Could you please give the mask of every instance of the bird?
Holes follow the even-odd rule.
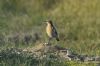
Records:
[[[47,25],[46,28],[46,32],[49,38],[48,44],[52,38],[55,38],[58,42],[59,40],[59,39],[57,31],[54,25],[53,24],[52,20],[47,20],[45,21]]]

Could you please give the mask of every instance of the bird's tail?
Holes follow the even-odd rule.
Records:
[[[57,36],[56,40],[59,41],[59,38]]]

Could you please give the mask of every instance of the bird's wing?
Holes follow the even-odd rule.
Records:
[[[54,26],[52,27],[53,33],[53,35],[56,36],[58,35],[56,28]]]

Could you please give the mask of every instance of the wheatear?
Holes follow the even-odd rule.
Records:
[[[47,34],[49,38],[49,41],[53,38],[56,38],[57,41],[59,41],[58,34],[55,27],[54,26],[51,20],[47,20],[46,23],[47,23],[46,30]],[[50,42],[48,42],[48,43],[49,43]]]

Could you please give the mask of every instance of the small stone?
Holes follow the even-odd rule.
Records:
[[[96,56],[95,59],[95,61],[100,61],[100,56]]]

